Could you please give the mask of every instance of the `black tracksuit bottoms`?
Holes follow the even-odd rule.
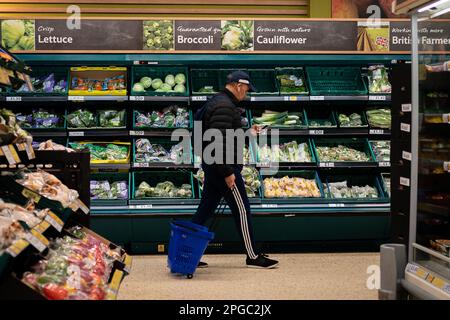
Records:
[[[219,174],[214,166],[203,164],[202,167],[205,172],[203,190],[201,200],[198,208],[192,220],[192,222],[202,225],[213,215],[223,196],[224,197],[231,211],[249,258],[253,259],[257,258],[254,242],[250,206],[246,192],[244,182],[241,174],[242,166],[235,166],[235,173],[236,180],[234,189],[230,190],[226,184],[224,178]]]

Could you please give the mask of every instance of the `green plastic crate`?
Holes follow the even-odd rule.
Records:
[[[310,93],[309,92],[306,80],[305,72],[303,68],[304,67],[285,67],[283,68],[276,68],[276,81],[277,87],[280,93],[280,95],[307,95]],[[281,83],[279,78],[277,77],[281,75],[293,75],[297,77],[297,78],[301,78],[303,82],[304,91],[298,90],[299,91],[296,90],[291,92],[283,91],[281,87]]]
[[[258,92],[249,92],[249,96],[258,95],[279,95],[279,90],[277,86],[275,69],[248,69],[248,73],[252,83],[256,88]]]
[[[310,129],[323,128],[335,128],[337,127],[337,123],[334,111],[327,108],[326,109],[309,107],[305,109],[305,112],[307,116],[308,126]],[[329,126],[325,125],[325,122],[330,122],[332,126]],[[312,123],[317,123],[317,125],[312,125]]]
[[[367,138],[360,139],[356,138],[343,138],[341,139],[313,139],[312,141],[316,158],[318,162],[329,162],[327,161],[322,161],[319,156],[317,151],[317,147],[336,147],[340,145],[343,145],[356,150],[364,152],[368,156],[369,160],[364,162],[375,162],[375,158],[371,147]],[[345,161],[329,161],[332,162],[347,162]],[[361,162],[363,161],[347,161],[350,162]]]
[[[313,164],[316,163],[315,154],[313,150],[312,144],[310,139],[307,139],[298,137],[294,137],[278,136],[279,142],[279,144],[282,144],[287,143],[292,141],[296,141],[299,145],[302,143],[306,143],[308,147],[311,158],[311,161],[305,163],[309,163]],[[256,156],[256,160],[259,164],[263,163],[260,158],[260,154],[259,151],[256,151],[257,146],[253,144],[252,148],[253,152]],[[280,164],[295,164],[295,162],[280,162]],[[268,145],[271,146],[272,142],[270,138],[268,140]]]
[[[57,132],[61,131],[65,131],[67,127],[67,123],[66,118],[67,114],[67,110],[63,110],[65,111],[63,113],[53,112],[56,113],[60,118],[60,120],[57,127],[51,128],[26,128],[22,126],[21,127],[25,130],[31,132],[40,132],[44,131],[46,132],[53,131],[57,131]],[[50,108],[41,108],[47,111],[56,111],[58,110],[52,109],[54,110],[50,110]],[[25,114],[32,114],[32,113],[31,109],[30,111],[22,112]]]
[[[185,85],[186,89],[185,93],[167,92],[157,92],[152,89],[148,89],[144,92],[137,92],[131,91],[131,95],[136,96],[189,96],[189,79],[188,68],[183,66],[160,66],[156,67],[146,66],[133,66],[132,69],[132,83],[131,88],[133,88],[134,84],[140,81],[141,77],[150,77],[152,80],[156,78],[160,78],[164,84],[165,78],[168,74],[177,75],[175,74],[182,73],[185,75],[186,79]]]
[[[367,87],[362,77],[360,67],[306,67],[307,76],[307,80],[310,90],[310,94],[314,96],[321,95],[367,95],[368,93]]]
[[[131,199],[162,199],[155,197],[136,198],[136,192],[140,184],[145,181],[152,187],[155,187],[158,183],[166,181],[171,181],[175,186],[179,188],[183,184],[190,184],[192,192],[192,197],[188,198],[182,198],[178,197],[166,198],[164,199],[186,199],[195,198],[193,183],[193,177],[192,172],[188,171],[175,170],[173,171],[157,171],[135,172],[132,173],[132,192]]]
[[[157,138],[151,137],[149,138],[138,138],[141,139],[147,139],[149,140],[151,144],[158,144],[162,146],[168,152],[170,152],[171,147],[180,143],[182,142],[175,141],[171,141],[170,137],[166,138]],[[190,143],[190,147],[188,153],[184,152],[183,155],[185,158],[183,162],[188,163],[192,163],[193,155],[192,147]],[[136,141],[139,139],[133,139],[133,162],[137,163],[136,160],[136,152],[137,154]],[[174,163],[164,162],[152,162],[153,164],[166,163],[172,164]]]
[[[350,108],[346,107],[342,107],[335,110],[335,117],[339,127],[344,128],[357,128],[368,127],[368,124],[366,115],[365,111],[360,108],[361,107]],[[342,114],[340,113],[347,115],[345,116],[350,116],[351,114],[356,113],[360,115],[361,116],[362,124],[361,126],[356,126],[352,127],[348,126],[342,126],[340,121],[339,120],[339,114]]]
[[[157,108],[146,108],[146,110],[133,110],[133,129],[138,130],[158,130],[179,129],[189,129],[193,128],[193,114],[192,109],[191,109],[186,106],[183,107],[188,110],[189,116],[189,122],[187,127],[160,127],[142,126],[138,126],[136,125],[137,121],[138,112],[145,113],[150,113],[154,110],[162,111],[163,107]]]
[[[49,75],[52,73],[54,74],[55,84],[62,80],[66,80],[66,87],[64,92],[54,92],[50,93],[40,92],[18,92],[14,90],[10,89],[5,90],[0,92],[0,95],[6,96],[28,96],[26,97],[33,96],[68,96],[69,78],[69,67],[49,66],[32,66],[32,72],[30,76],[32,78],[36,77],[38,78]]]
[[[114,182],[121,181],[126,181],[128,186],[127,191],[127,199],[91,199],[91,206],[112,205],[127,205],[127,202],[130,197],[131,182],[131,178],[129,173],[118,173],[102,172],[100,173],[91,173],[90,177],[90,181],[109,181],[110,185]]]
[[[220,72],[216,69],[191,69],[190,72],[191,87],[192,91],[192,95],[211,95],[215,93],[198,92],[200,89],[206,86],[212,86],[215,92],[219,92],[221,89],[219,81]]]
[[[271,109],[271,111],[277,111],[282,112],[286,111],[290,114],[295,114],[299,116],[302,120],[302,124],[298,125],[287,125],[275,124],[270,126],[270,128],[281,129],[306,129],[308,126],[308,120],[307,115],[304,109],[298,106],[298,110],[290,109],[292,110],[277,110]],[[263,108],[253,108],[251,111],[251,126],[255,125],[254,118],[261,117],[265,109]]]
[[[325,183],[326,187],[324,187],[326,199],[332,199],[333,202],[384,202],[389,201],[383,189],[381,181],[379,175],[355,174],[349,175],[337,175],[327,176],[325,179]],[[337,182],[341,182],[343,181],[347,181],[347,187],[356,186],[364,186],[368,185],[376,189],[378,194],[378,198],[336,198],[332,197],[330,190],[329,183]]]
[[[126,129],[128,121],[128,112],[126,108],[117,108],[119,107],[113,108],[106,108],[98,107],[94,109],[92,107],[90,108],[83,108],[81,109],[86,109],[94,114],[94,116],[95,126],[91,127],[70,127],[66,119],[66,122],[67,130],[71,130],[75,131],[84,130],[82,131],[89,130],[107,130]],[[124,116],[123,125],[115,127],[101,127],[100,124],[100,116],[98,112],[100,111],[104,111],[107,110],[113,110],[120,111],[125,110]],[[66,116],[76,111],[76,109],[66,110]]]
[[[262,192],[263,202],[276,202],[274,203],[283,202],[292,202],[297,203],[302,202],[306,203],[323,202],[324,197],[324,193],[321,180],[317,172],[309,170],[291,170],[287,171],[279,171],[273,175],[266,175],[261,171],[261,188]],[[270,177],[281,178],[286,176],[293,177],[299,177],[310,180],[315,180],[317,186],[320,192],[320,197],[274,197],[272,198],[266,197],[264,187],[264,179]]]

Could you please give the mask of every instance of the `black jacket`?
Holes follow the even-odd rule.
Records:
[[[227,141],[226,136],[226,130],[231,128],[235,130],[244,127],[242,126],[241,115],[243,110],[238,106],[239,102],[229,90],[225,89],[214,96],[206,103],[206,110],[203,117],[203,130],[212,129],[219,129],[223,135],[223,164],[214,164],[219,173],[224,177],[229,176],[234,173],[234,169],[242,164],[242,159],[238,160],[238,153],[236,141]],[[226,164],[227,149],[230,150],[229,148],[233,148],[234,152],[234,160],[232,164]],[[203,150],[207,145],[211,142],[203,142]],[[239,153],[243,153],[241,149]]]

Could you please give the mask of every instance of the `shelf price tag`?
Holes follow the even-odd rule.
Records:
[[[369,132],[369,134],[374,135],[382,135],[384,134],[384,130],[382,129],[370,129]]]
[[[6,251],[7,252],[13,257],[15,257],[19,255],[23,250],[27,248],[29,244],[26,240],[22,239],[18,239],[20,240],[16,240]]]
[[[445,123],[450,124],[450,114],[444,114],[442,115],[443,123]]]
[[[443,167],[444,167],[444,171],[449,172],[450,172],[450,162],[444,162]]]
[[[84,135],[84,131],[69,131],[69,136],[74,137],[84,137],[85,133]]]
[[[41,234],[35,230],[31,230],[31,232],[26,234],[25,239],[26,240],[32,245],[40,252],[44,251],[47,247],[49,245],[49,241]]]
[[[341,203],[331,203],[327,206],[334,208],[341,207],[345,207],[345,204]]]
[[[144,136],[144,131],[138,131],[132,130],[128,133],[132,136]]]
[[[130,96],[130,101],[144,101],[145,99],[145,97],[143,96]]]
[[[401,109],[402,107],[402,112],[411,112],[412,110],[412,104],[402,104]]]
[[[33,200],[36,204],[40,202],[41,196],[34,192],[28,189],[24,188],[22,191],[22,195],[27,198]]]
[[[86,214],[88,214],[90,210],[89,209],[80,199],[77,199],[76,202],[79,208]]]
[[[7,98],[6,96],[6,101],[9,102],[20,102],[22,101],[22,97],[20,96],[8,96]]]
[[[14,145],[5,145],[0,147],[9,164],[12,165],[16,164],[16,163],[20,162],[20,159],[16,151],[13,146]]]
[[[258,166],[264,168],[269,168],[271,167],[271,163],[269,162],[262,162],[258,163]]]
[[[40,233],[42,234],[43,233],[50,227],[50,223],[47,221],[43,221],[40,223],[36,226],[35,226],[34,230],[35,230]]]
[[[278,208],[278,205],[276,204],[262,204],[262,208]]]
[[[410,180],[409,178],[401,177],[400,178],[400,185],[401,185],[409,187],[410,185]]]
[[[284,101],[295,101],[299,100],[297,96],[285,96],[284,99]]]
[[[50,211],[45,218],[45,222],[46,221],[52,225],[58,232],[61,232],[64,225],[64,223],[57,215]]]
[[[379,167],[390,167],[390,162],[380,162],[378,163]]]
[[[250,97],[250,101],[257,101],[256,97]]]
[[[410,124],[403,123],[402,122],[400,127],[402,132],[403,131],[406,132],[410,132],[410,126],[411,128]]]
[[[384,95],[375,96],[377,95],[373,96],[369,96],[369,101],[386,101],[387,99],[388,98]]]
[[[324,101],[325,99],[325,97],[323,96],[310,96],[310,101]]]
[[[133,167],[136,168],[147,168],[149,167],[149,163],[133,163]]]
[[[131,205],[130,204],[129,209],[151,209],[153,208],[152,204],[147,204],[149,205]]]
[[[70,101],[85,101],[85,97],[83,96],[69,96],[68,99]]]
[[[191,99],[193,101],[207,101],[207,96],[192,96]],[[254,97],[250,98],[252,99]],[[253,101],[254,101],[254,100],[250,100]]]
[[[411,161],[412,159],[412,155],[411,153],[406,151],[402,151],[402,157],[403,159]]]
[[[324,135],[324,130],[309,130],[309,135]]]
[[[319,162],[319,167],[328,168],[333,168],[335,167],[335,163],[333,162],[324,162],[326,163],[321,162],[320,164]]]
[[[16,143],[16,146],[19,151],[25,151],[25,143]]]
[[[34,159],[35,157],[34,149],[33,148],[30,142],[27,141],[25,144],[25,149],[29,160]]]
[[[124,269],[125,272],[130,273],[131,270],[132,258],[131,256],[125,253],[124,255],[124,259],[123,262],[125,266]]]

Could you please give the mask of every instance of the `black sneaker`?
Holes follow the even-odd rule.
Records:
[[[208,266],[209,265],[205,262],[200,261],[198,264],[197,268],[207,268]]]
[[[252,268],[270,269],[274,268],[278,266],[278,261],[267,258],[267,255],[263,254],[259,254],[257,258],[255,259],[246,258],[246,263],[247,267]]]

